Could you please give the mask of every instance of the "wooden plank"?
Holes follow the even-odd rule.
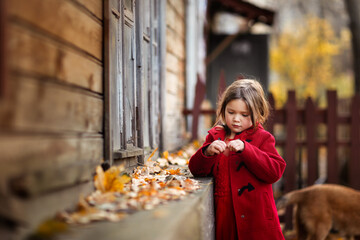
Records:
[[[316,108],[314,103],[311,98],[307,98],[305,107],[306,137],[307,159],[307,186],[309,186],[313,185],[318,177],[318,159],[316,139],[317,125],[318,120],[317,122]]]
[[[178,35],[172,30],[168,28],[166,30],[166,51],[171,53],[173,54],[180,59],[183,60],[185,59],[185,38],[182,37]]]
[[[4,97],[6,93],[7,83],[8,64],[6,51],[7,47],[6,48],[8,39],[7,34],[8,29],[7,28],[7,6],[6,1],[0,1],[0,98]]]
[[[297,108],[296,104],[295,91],[288,91],[288,99],[285,107],[286,113],[286,139],[285,148],[284,159],[287,165],[284,174],[284,181],[285,179],[284,188],[284,192],[289,192],[292,190],[296,189],[296,160],[295,156],[296,148],[296,127],[297,119],[296,121],[297,113]],[[286,211],[285,220],[286,224],[285,229],[292,229],[292,208],[288,207]]]
[[[327,100],[328,104],[327,113],[327,165],[327,183],[338,183],[339,181],[338,177],[337,150],[337,98],[336,91],[327,91]]]
[[[38,226],[41,222],[49,218],[53,218],[57,212],[67,209],[73,209],[78,202],[80,196],[85,196],[89,194],[93,191],[93,186],[92,182],[86,182],[67,188],[52,192],[32,198],[26,199],[14,197],[6,197],[0,196],[0,215],[18,222],[20,222],[25,225],[28,231],[33,229]],[[18,238],[22,240],[26,238]]]
[[[275,116],[275,100],[272,93],[269,93],[268,95],[268,99],[270,107],[270,114],[268,120],[266,122],[265,126],[266,130],[273,134],[274,134]]]
[[[121,72],[119,68],[122,64],[121,60],[122,58],[121,51],[118,51],[118,46],[122,44],[122,39],[119,32],[119,21],[120,16],[119,11],[119,1],[113,0],[105,0],[104,3],[104,97],[104,154],[105,160],[112,164],[113,164],[113,151],[115,147],[120,147],[120,131],[121,114],[119,104],[120,106],[121,101],[117,101],[120,89],[121,89],[120,80],[118,82],[118,74]]]
[[[0,135],[0,152],[2,153],[0,161],[0,195],[7,195],[12,194],[8,184],[10,179],[28,179],[35,182],[39,185],[34,187],[33,193],[44,191],[54,187],[70,185],[80,181],[89,180],[92,174],[88,175],[92,170],[90,168],[96,164],[100,164],[103,157],[103,140],[101,135],[94,137],[79,137],[75,135],[43,136],[26,134],[28,135],[12,134],[9,133]],[[35,178],[43,176],[50,181],[44,182],[39,181]],[[26,186],[31,187],[29,183],[25,183]],[[54,177],[49,174],[54,172]],[[84,170],[80,169],[84,166]],[[35,175],[39,172],[39,176]],[[52,179],[58,177],[60,179]]]
[[[101,19],[103,19],[103,0],[75,0],[81,4],[98,18]]]
[[[167,52],[166,55],[166,68],[167,72],[170,72],[174,74],[180,74],[182,73],[181,70],[184,70],[180,68],[180,62],[182,61],[173,54],[169,52]]]
[[[183,18],[185,18],[185,5],[186,7],[185,1],[173,0],[169,0],[167,4],[172,6],[177,13],[177,14]]]
[[[102,162],[97,160],[94,162],[85,162],[75,163],[67,165],[60,167],[53,167],[46,169],[44,168],[40,170],[32,172],[27,172],[23,175],[17,176],[8,180],[9,184],[9,187],[14,195],[21,197],[31,197],[42,194],[52,191],[68,187],[80,183],[91,181],[93,176],[95,172],[96,166]]]
[[[184,8],[184,3],[185,2],[176,0],[177,1],[172,1],[175,3],[173,4],[168,2],[166,8],[166,20],[167,26],[173,31],[177,33],[175,34],[182,37],[180,38],[185,38],[185,27],[186,29],[185,22],[185,17],[183,12]]]
[[[104,239],[135,240],[153,240],[157,239],[176,240],[182,239],[191,240],[196,240],[200,239],[213,240],[215,236],[213,201],[213,186],[212,179],[204,177],[201,181],[201,188],[190,196],[178,201],[171,201],[167,204],[162,204],[154,209],[143,211],[138,211],[119,222],[108,222],[104,221],[82,225],[71,225],[69,231],[57,234],[52,238],[55,240],[77,240],[81,239],[92,240]]]
[[[166,92],[172,95],[177,95],[179,91],[179,75],[172,72],[167,71],[166,74]],[[178,100],[180,100],[179,98]],[[172,107],[171,105],[170,107]]]
[[[76,85],[99,93],[103,93],[102,84],[103,86],[102,79],[103,69],[101,65],[93,61],[87,56],[57,43],[38,34],[33,34],[27,30],[12,23],[9,27],[9,55],[8,59],[10,68],[17,71],[27,71],[38,74],[44,75],[47,77],[58,79],[60,81]]]
[[[360,120],[360,95],[356,94],[353,98],[352,100],[351,111],[351,134],[350,132],[351,138],[350,154],[349,167],[349,180],[350,186],[356,189],[360,189],[360,179],[359,175],[360,169],[360,124],[359,126]]]
[[[19,0],[15,1],[7,1],[9,11],[9,15],[23,20],[64,41],[74,45],[100,60],[102,60],[102,53],[103,45],[102,41],[103,35],[102,30],[102,25],[86,13],[78,9],[78,7],[70,1],[46,0]]]
[[[197,80],[197,81],[195,89],[195,96],[193,108],[193,112],[192,131],[192,140],[194,140],[198,139],[198,127],[200,110],[201,104],[205,96],[206,89],[205,85],[204,80],[203,81],[198,73]]]
[[[288,99],[285,107],[286,111],[286,135],[285,152],[285,156],[284,158],[287,164],[286,169],[284,174],[286,179],[285,192],[288,192],[292,190],[296,189],[296,181],[295,183],[296,175],[296,160],[295,156],[296,146],[296,104],[295,91],[288,91]]]
[[[41,82],[36,79],[18,76],[14,76],[10,82],[12,92],[9,101],[0,106],[0,127],[10,130],[15,129],[18,131],[25,131],[59,132],[70,131],[74,132],[91,133],[97,133],[102,132],[103,104],[102,99],[90,95],[84,94],[80,91],[72,91],[71,88],[65,87],[49,82]]]

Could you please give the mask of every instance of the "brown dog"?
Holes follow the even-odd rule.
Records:
[[[360,192],[347,187],[331,184],[324,184],[322,185],[315,185],[302,189],[293,191],[286,194],[284,196],[277,200],[277,209],[279,210],[287,206],[293,204],[297,206],[296,212],[294,215],[295,228],[297,232],[298,240],[319,240],[330,239],[332,234],[330,233],[336,233],[337,236],[345,237],[350,240],[353,236],[360,235]]]

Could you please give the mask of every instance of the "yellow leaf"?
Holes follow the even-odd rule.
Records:
[[[103,170],[101,166],[97,166],[96,170],[96,174],[94,178],[94,184],[96,189],[102,191],[100,192],[105,192],[105,185],[104,187],[105,178]]]
[[[150,161],[152,157],[153,157],[155,153],[158,149],[157,147],[151,154],[147,160],[148,161]]]
[[[55,219],[51,219],[45,221],[39,225],[34,235],[34,239],[49,239],[62,232],[64,232],[68,230],[68,226],[65,222],[59,221]]]
[[[170,152],[167,151],[163,152],[163,157],[166,159],[168,159],[169,155],[169,153]]]

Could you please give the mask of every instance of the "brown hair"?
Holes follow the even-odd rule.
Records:
[[[250,112],[251,120],[255,129],[259,124],[263,124],[267,119],[269,115],[270,110],[270,106],[265,96],[263,89],[261,85],[258,81],[251,79],[241,79],[233,82],[224,92],[220,98],[218,103],[216,115],[216,120],[215,125],[225,124],[225,110],[228,103],[233,100],[238,99],[242,99],[246,104]]]

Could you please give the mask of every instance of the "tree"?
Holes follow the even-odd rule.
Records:
[[[286,100],[286,89],[295,89],[297,93],[298,98],[303,99],[310,96],[320,103],[324,102],[326,89],[331,88],[335,88],[344,90],[351,91],[351,79],[343,73],[335,70],[334,58],[341,52],[344,45],[346,46],[346,33],[342,34],[341,37],[337,37],[334,33],[331,26],[326,20],[311,16],[308,16],[303,26],[298,28],[297,32],[282,32],[274,42],[270,55],[270,67],[276,76],[276,80],[270,84],[270,90],[275,96],[278,105],[282,105]],[[339,83],[343,84],[342,88],[339,88]],[[349,86],[344,87],[345,83]]]

